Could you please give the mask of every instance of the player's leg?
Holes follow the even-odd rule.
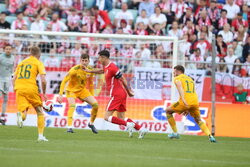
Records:
[[[96,99],[92,96],[89,96],[83,99],[85,101],[92,106],[91,115],[90,122],[88,123],[88,127],[91,128],[92,132],[96,134],[98,133],[98,132],[94,125],[94,122],[96,118],[98,110],[98,103]]]
[[[16,97],[17,107],[19,112],[17,112],[17,124],[21,129],[23,126],[23,121],[25,121],[27,114],[27,112],[30,106],[31,106],[29,102],[26,97],[25,92],[19,91],[17,89],[16,93]]]
[[[200,115],[199,106],[193,106],[195,107],[191,107],[189,112],[192,117],[193,117],[195,121],[199,126],[202,131],[208,136],[210,141],[212,142],[216,142],[216,140],[212,135],[209,129],[206,124],[202,121]]]
[[[67,100],[68,98],[69,107],[67,115],[67,123],[68,127],[67,132],[70,133],[74,133],[73,129],[71,128],[73,128],[72,123],[73,125],[73,114],[75,110],[76,105],[75,102],[75,98],[73,97],[68,97]]]
[[[4,91],[0,90],[0,94],[1,92],[0,96],[2,94],[3,99],[2,108],[2,112],[0,118],[0,123],[3,125],[5,125],[5,117],[4,119],[5,115],[5,114],[7,106],[8,96]]]
[[[42,110],[42,106],[39,106],[35,107],[35,109],[37,113],[37,119],[38,135],[38,141],[47,141],[49,140],[45,138],[43,132],[44,134],[45,120],[44,115]]]

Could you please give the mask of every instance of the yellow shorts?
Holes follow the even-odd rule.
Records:
[[[21,112],[26,110],[32,106],[35,108],[35,107],[42,106],[42,101],[39,93],[38,92],[38,91],[16,90],[16,99],[18,111],[22,111]]]
[[[199,106],[198,104],[191,105],[193,104],[189,105],[189,107],[186,107],[182,101],[177,101],[179,102],[176,102],[172,104],[171,103],[171,107],[170,105],[171,109],[173,109],[175,113],[181,114],[185,111],[189,111],[190,115],[193,117],[200,117],[200,113]]]
[[[93,96],[89,91],[88,89],[83,89],[80,91],[76,92],[66,91],[66,97],[68,98],[72,97],[73,98],[77,98],[81,100],[84,100],[86,97]]]

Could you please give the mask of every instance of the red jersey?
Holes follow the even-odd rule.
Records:
[[[126,95],[126,92],[123,86],[121,81],[118,79],[121,77],[121,73],[118,67],[112,62],[111,62],[106,66],[104,67],[104,71],[106,83],[107,89],[110,93],[110,96],[119,95],[124,95],[124,92]]]

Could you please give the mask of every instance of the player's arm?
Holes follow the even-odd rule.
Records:
[[[181,82],[178,80],[176,80],[175,83],[177,89],[179,93],[180,97],[184,104],[184,105],[188,106],[188,105],[184,97],[184,92]]]
[[[134,92],[130,89],[129,88],[127,82],[125,78],[120,71],[118,71],[115,76],[115,78],[120,79],[126,91],[130,97],[134,96]]]
[[[46,74],[41,74],[40,76],[42,88],[43,96],[45,101],[47,101],[46,88],[47,83],[46,78]]]
[[[87,68],[86,68],[82,70],[86,71],[85,72],[97,74],[103,74],[104,72],[104,70],[102,69],[94,68],[96,69],[91,69],[91,70]]]
[[[65,87],[66,83],[69,81],[70,77],[70,73],[71,75],[70,71],[64,78],[61,83],[60,88],[58,102],[61,103],[62,103],[63,97],[63,95],[62,97]]]

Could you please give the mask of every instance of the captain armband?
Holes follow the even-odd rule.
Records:
[[[122,73],[119,71],[118,71],[115,76],[116,79],[118,79],[122,77]]]

